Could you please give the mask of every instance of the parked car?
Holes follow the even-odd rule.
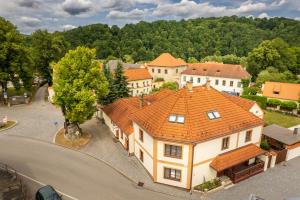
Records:
[[[61,196],[57,193],[53,187],[49,185],[45,186],[39,189],[36,194],[36,198],[34,199],[39,200],[62,200]]]

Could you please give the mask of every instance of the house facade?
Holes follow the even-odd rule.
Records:
[[[127,78],[128,84],[129,89],[130,87],[131,96],[138,96],[144,94],[148,94],[151,92],[152,86],[152,77],[148,70],[144,68],[130,68],[124,70],[124,76],[128,77]]]
[[[149,72],[153,78],[154,81],[158,79],[162,79],[167,82],[175,82],[180,83],[180,73],[187,68],[187,63],[183,60],[182,59],[173,57],[171,54],[167,53],[163,53],[155,59],[145,65],[148,68]]]
[[[251,78],[250,74],[240,65],[236,65],[226,64],[214,62],[208,62],[204,63],[198,63],[188,64],[188,68],[181,73],[180,86],[183,87],[188,83],[186,82],[192,82],[196,86],[203,85],[209,80],[212,87],[222,92],[226,92],[237,95],[239,96],[243,91],[242,80]]]
[[[255,173],[263,172],[266,163],[260,159],[264,153],[259,147],[263,123],[261,119],[233,102],[226,97],[221,93],[212,88],[201,86],[188,91],[188,89],[184,88],[147,107],[132,114],[130,118],[132,119],[134,125],[135,155],[147,170],[153,179],[153,181],[183,188],[190,189],[206,180],[210,180],[219,176],[228,175],[235,183],[248,177],[238,177],[240,168],[244,169],[257,167]]]

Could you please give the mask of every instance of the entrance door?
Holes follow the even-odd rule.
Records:
[[[116,138],[119,139],[119,130],[116,130]]]

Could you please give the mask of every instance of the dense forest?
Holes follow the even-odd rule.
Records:
[[[67,41],[70,43],[72,48],[79,46],[85,46],[97,49],[97,57],[101,59],[111,56],[122,58],[126,55],[131,55],[135,62],[149,60],[151,60],[163,52],[169,52],[175,56],[180,57],[186,60],[191,57],[193,57],[199,60],[207,56],[216,55],[224,55],[233,54],[240,57],[245,56],[254,48],[258,46],[263,40],[270,40],[279,37],[292,46],[300,46],[300,21],[284,18],[276,18],[266,19],[239,17],[233,16],[231,17],[204,18],[176,21],[156,21],[151,23],[142,21],[136,24],[128,24],[121,28],[114,26],[110,27],[104,24],[97,24],[81,27],[68,31],[62,33]]]
[[[9,81],[13,83],[16,88],[20,88],[19,80],[21,79],[24,87],[29,89],[32,84],[33,78],[37,76],[42,77],[52,85],[52,70],[51,63],[59,61],[69,50],[82,46],[96,49],[96,58],[105,60],[115,58],[121,59],[128,63],[150,61],[163,52],[170,52],[173,56],[182,58],[189,62],[215,61],[234,64],[243,64],[252,76],[252,80],[261,83],[269,81],[300,82],[298,76],[300,72],[300,21],[284,18],[277,18],[263,19],[232,16],[231,17],[204,18],[176,21],[168,21],[164,20],[149,22],[142,21],[136,24],[128,24],[123,27],[94,24],[76,28],[69,31],[50,33],[46,30],[37,30],[29,35],[22,35],[15,25],[0,16],[0,86],[5,89]]]

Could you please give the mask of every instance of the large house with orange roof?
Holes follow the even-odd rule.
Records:
[[[239,96],[243,91],[242,80],[251,78],[250,74],[240,65],[225,64],[221,63],[213,62],[207,62],[205,63],[198,63],[188,64],[188,68],[181,73],[181,87],[184,87],[188,82],[192,82],[196,86],[205,84],[209,79],[211,83],[211,86],[220,91],[227,92]]]
[[[298,101],[300,97],[300,84],[289,83],[277,82],[267,82],[263,85],[262,90],[262,95],[269,98],[273,98],[277,99],[286,100]]]
[[[175,82],[180,83],[180,73],[187,68],[187,63],[183,60],[182,59],[173,57],[170,53],[164,53],[162,54],[152,61],[146,64],[147,67],[154,80],[158,78],[162,78],[167,82]]]
[[[208,81],[206,85],[194,87],[190,84],[176,92],[166,90],[141,98],[134,97],[127,99],[121,99],[103,108],[104,121],[121,143],[122,131],[126,136],[124,146],[128,151],[136,156],[155,182],[161,183],[188,189],[209,180],[219,177],[228,177],[232,182],[236,183],[258,173],[262,172],[267,169],[268,160],[263,150],[259,148],[263,125],[263,121],[257,114],[249,111],[250,102],[239,104],[234,100],[211,87]]]
[[[124,70],[124,76],[126,76],[127,77],[128,85],[129,88],[131,93],[131,96],[138,96],[142,94],[149,94],[152,88],[152,77],[148,70],[144,68],[129,68]]]

